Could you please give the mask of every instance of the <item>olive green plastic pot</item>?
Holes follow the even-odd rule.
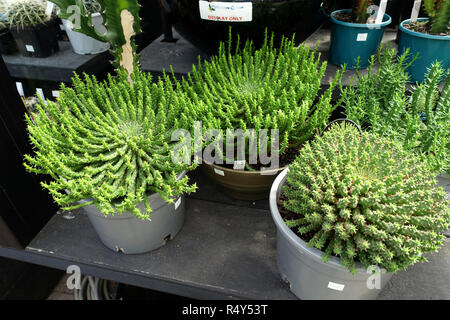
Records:
[[[204,161],[200,169],[212,180],[221,187],[226,194],[236,199],[243,200],[258,200],[268,198],[270,188],[277,175],[287,167],[283,167],[278,169],[259,171],[246,171],[230,169]]]

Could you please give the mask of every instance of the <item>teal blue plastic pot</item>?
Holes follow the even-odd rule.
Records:
[[[330,16],[332,24],[331,33],[331,42],[329,56],[329,61],[333,64],[339,66],[346,64],[348,69],[355,69],[356,65],[356,59],[360,57],[359,68],[368,68],[370,57],[375,54],[383,36],[386,27],[390,24],[392,20],[390,16],[385,13],[382,24],[366,24],[350,23],[337,20],[334,16],[338,13],[349,13],[352,9],[336,10]]]
[[[410,76],[409,81],[414,83],[417,82],[422,83],[425,79],[427,70],[433,62],[439,61],[444,69],[445,70],[450,68],[450,36],[446,36],[432,35],[416,32],[405,28],[404,25],[410,23],[410,19],[403,21],[400,25],[401,32],[399,44],[399,54],[403,53],[409,48],[412,57],[418,54],[418,58],[407,70]],[[425,21],[429,18],[419,18],[418,21]]]

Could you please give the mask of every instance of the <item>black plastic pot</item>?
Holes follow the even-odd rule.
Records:
[[[233,34],[239,34],[242,40],[251,39],[258,45],[264,38],[264,32],[267,27],[269,32],[274,32],[277,37],[274,44],[277,44],[281,34],[290,37],[295,33],[297,42],[303,41],[316,30],[328,17],[323,13],[321,8],[322,0],[249,0],[245,2],[252,2],[252,17],[251,21],[243,22],[234,22],[214,21],[202,19],[200,13],[199,0],[160,0],[165,12],[173,17],[176,22],[174,26],[177,32],[193,44],[207,53],[213,53],[217,50],[219,41],[224,41],[228,40],[229,28],[231,25]],[[236,0],[220,0],[220,2],[226,2],[233,6],[243,2]]]
[[[50,56],[59,50],[57,29],[59,25],[56,19],[45,24],[41,24],[35,27],[18,30],[13,27],[11,30],[18,48],[22,55],[29,57],[35,57],[44,58]]]
[[[10,31],[9,30],[5,30],[0,32],[0,54],[11,54],[17,51],[17,47],[13,37]]]

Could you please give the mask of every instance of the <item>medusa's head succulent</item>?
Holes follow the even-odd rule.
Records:
[[[150,75],[136,71],[132,76],[133,84],[129,83],[125,72],[121,71],[118,77],[109,77],[108,81],[98,82],[95,77],[85,76],[83,82],[79,77],[74,78],[73,89],[62,86],[62,91],[57,103],[50,101],[46,104],[40,103],[37,113],[31,118],[27,116],[29,136],[36,152],[34,156],[26,155],[25,167],[31,172],[49,175],[53,178],[51,182],[42,184],[62,208],[68,210],[94,203],[104,215],[127,211],[140,218],[147,218],[152,210],[147,198],[148,193],[156,192],[165,200],[171,202],[176,196],[195,190],[195,186],[189,185],[187,176],[179,180],[178,174],[193,167],[187,162],[173,162],[173,155],[178,153],[177,144],[171,140],[172,133],[178,129],[189,129],[197,115],[192,114],[198,109],[176,91],[168,81],[153,83]],[[137,206],[143,200],[147,209],[142,213]],[[78,200],[91,199],[78,205]]]
[[[298,219],[286,221],[287,225],[307,241],[309,246],[323,250],[325,262],[333,255],[340,257],[343,264],[349,268],[351,272],[356,272],[356,263],[360,262],[365,268],[374,264],[384,268],[390,272],[395,272],[419,261],[425,261],[424,253],[435,251],[441,246],[444,237],[441,233],[449,227],[450,212],[443,189],[436,187],[436,180],[427,167],[413,154],[406,151],[394,141],[369,133],[362,134],[353,126],[339,124],[334,126],[322,136],[305,145],[296,161],[291,165],[287,177],[287,184],[282,188],[285,199],[283,203],[285,208],[298,215]]]
[[[19,30],[26,28],[34,27],[46,23],[52,19],[52,15],[47,15],[45,2],[38,0],[18,0],[8,5],[6,15],[11,28],[15,28]]]

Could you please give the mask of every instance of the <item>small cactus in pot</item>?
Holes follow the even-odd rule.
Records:
[[[35,27],[39,25],[48,23],[54,16],[46,14],[46,6],[45,2],[37,0],[19,0],[9,5],[7,11],[6,15],[7,15],[9,24],[11,29],[14,28],[18,30],[22,30],[27,28],[31,28]]]

